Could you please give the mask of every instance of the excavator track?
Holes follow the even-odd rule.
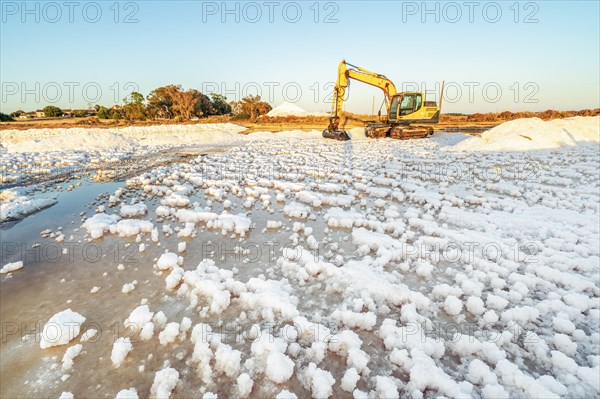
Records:
[[[434,133],[433,127],[414,127],[406,125],[392,125],[384,123],[369,123],[365,128],[365,136],[371,138],[384,138],[388,137],[400,140],[420,138],[424,138]]]
[[[382,124],[373,123],[372,124],[368,124],[365,128],[365,133],[366,137],[373,138],[383,138],[387,137],[390,130],[390,125],[381,123]]]
[[[390,138],[402,140],[408,139],[423,138],[433,134],[434,130],[432,127],[419,127],[399,126],[395,126],[390,129],[389,136]]]

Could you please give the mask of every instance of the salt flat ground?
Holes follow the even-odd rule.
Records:
[[[599,225],[600,153],[593,128],[598,118],[558,128],[528,121],[498,130],[512,139],[513,151],[491,134],[470,142],[461,134],[436,134],[429,139],[404,141],[363,139],[356,130],[350,142],[326,141],[315,133],[259,134],[249,138],[195,143],[221,146],[223,151],[157,167],[124,182],[93,183],[83,177],[72,191],[14,189],[4,192],[3,216],[27,214],[33,201],[55,196],[57,204],[2,231],[2,265],[9,264],[0,280],[2,397],[106,397],[282,397],[533,397],[596,397],[600,391],[600,242]],[[13,141],[0,156],[18,168],[5,168],[4,182],[14,182],[39,171],[125,159],[132,154],[151,154],[170,145],[165,141],[147,147],[128,141],[99,150],[96,140],[78,152],[64,143],[44,152],[38,142]],[[555,139],[539,141],[536,134],[547,129]],[[36,167],[23,167],[29,159]]]

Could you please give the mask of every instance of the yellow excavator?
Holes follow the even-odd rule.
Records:
[[[427,124],[438,123],[440,114],[444,85],[442,87],[439,104],[434,101],[426,101],[424,92],[397,92],[394,83],[385,76],[348,63],[343,59],[338,66],[338,75],[334,91],[330,121],[329,125],[323,132],[323,137],[338,140],[349,140],[350,138],[346,131],[340,125],[343,104],[351,79],[356,80],[380,88],[384,93],[384,101],[387,112],[383,118],[379,110],[379,121],[367,122],[365,129],[366,137],[378,138],[389,137],[397,139],[422,138],[433,134],[433,128],[429,126],[422,127],[412,126],[410,124]]]

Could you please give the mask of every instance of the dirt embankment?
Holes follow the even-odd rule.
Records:
[[[171,124],[175,125],[209,123],[223,123],[230,122],[232,118],[225,116],[215,116],[197,120],[187,121],[163,120],[152,120],[136,121],[126,120],[100,119],[96,117],[81,117],[83,118],[67,117],[21,120],[0,123],[0,130],[8,130],[13,129],[18,130],[56,128],[95,127],[93,128],[108,128],[134,126],[145,126],[166,125]]]
[[[258,131],[311,130],[323,130],[327,125],[330,119],[325,116],[302,116],[269,117],[264,116],[251,120],[240,120],[227,116],[212,116],[205,118],[186,122],[170,120],[153,120],[139,121],[100,119],[96,117],[76,118],[51,118],[6,122],[0,123],[0,130],[14,129],[19,130],[47,128],[60,128],[83,127],[110,128],[132,126],[146,126],[176,124],[197,124],[234,122],[247,128],[246,133]],[[434,126],[435,130],[458,131],[482,131],[513,119],[537,117],[544,120],[557,119],[578,116],[593,116],[600,115],[600,108],[575,111],[559,111],[549,110],[541,112],[513,112],[507,111],[499,113],[471,114],[442,114],[439,123]],[[366,122],[378,120],[376,116],[360,114],[344,113],[343,123],[345,128],[362,127]]]

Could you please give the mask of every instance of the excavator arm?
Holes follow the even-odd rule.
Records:
[[[349,80],[352,79],[380,88],[384,93],[387,113],[389,113],[389,107],[390,99],[397,93],[396,88],[393,82],[385,76],[348,63],[343,59],[338,66],[338,74],[332,102],[332,109],[329,126],[325,131],[330,133],[332,137],[343,140],[349,138],[345,132],[339,130],[339,125],[343,104],[347,89],[349,85]]]

